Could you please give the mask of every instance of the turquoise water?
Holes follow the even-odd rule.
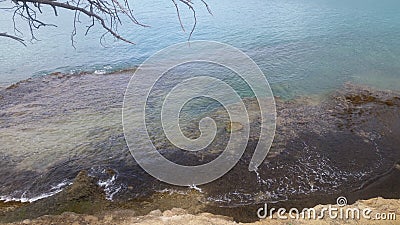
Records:
[[[374,1],[370,0],[337,1],[319,0],[273,0],[265,1],[245,0],[235,1],[220,0],[208,2],[214,14],[210,16],[201,3],[196,3],[198,20],[198,25],[191,40],[212,40],[230,44],[242,50],[255,60],[267,76],[276,95],[287,97],[302,95],[320,95],[340,86],[345,82],[364,83],[386,89],[400,89],[400,44],[400,2],[395,0]],[[57,71],[68,73],[87,71],[102,73],[135,66],[157,51],[172,44],[187,40],[189,33],[181,31],[172,1],[148,1],[140,0],[131,2],[136,16],[142,23],[152,26],[148,28],[140,27],[125,23],[120,32],[137,45],[131,45],[121,42],[115,42],[110,38],[105,39],[106,47],[100,46],[99,39],[103,31],[97,25],[88,36],[84,37],[85,22],[78,25],[76,49],[71,46],[72,13],[63,11],[58,18],[50,13],[42,15],[43,19],[54,22],[58,27],[44,27],[36,35],[40,41],[28,42],[28,47],[4,38],[0,39],[0,87],[26,78],[43,75]],[[7,13],[0,14],[0,31],[12,32],[11,12]],[[186,30],[190,30],[193,20],[189,10],[182,6],[182,15]],[[30,38],[29,33],[24,26],[20,23],[26,39]]]

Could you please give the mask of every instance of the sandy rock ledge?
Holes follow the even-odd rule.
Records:
[[[105,225],[118,224],[124,225],[133,224],[153,225],[164,224],[176,225],[185,224],[192,225],[209,224],[223,225],[232,224],[243,224],[234,221],[228,217],[206,213],[201,213],[196,215],[188,214],[186,210],[178,208],[174,208],[163,212],[159,210],[155,210],[144,216],[135,216],[134,210],[118,210],[110,212],[105,212],[101,215],[89,215],[66,212],[60,215],[50,216],[46,215],[33,220],[24,220],[20,222],[8,223],[14,225],[35,224],[39,225],[62,224],[71,224],[75,225],[92,224],[96,225],[105,224]],[[379,197],[366,200],[361,200],[351,205],[345,206],[342,209],[353,208],[357,208],[361,210],[367,208],[372,209],[371,217],[374,217],[376,213],[395,213],[397,218],[389,220],[378,220],[361,218],[360,220],[353,220],[323,218],[322,220],[296,219],[279,220],[275,215],[273,219],[267,218],[250,224],[255,224],[259,225],[268,224],[400,224],[400,199],[384,199]],[[318,212],[327,205],[318,205],[313,208]]]

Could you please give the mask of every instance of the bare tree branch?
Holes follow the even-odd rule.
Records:
[[[26,46],[26,43],[25,45],[24,40],[16,36],[10,35],[6,33],[0,33],[0,36],[3,37],[10,38],[19,42],[25,46]]]
[[[195,29],[197,24],[197,21],[196,12],[193,6],[192,7],[193,2],[190,0],[179,0],[179,2],[180,2],[187,6],[192,12],[194,21],[191,32],[190,33],[188,39],[189,42]],[[181,20],[178,7],[177,6],[175,0],[173,0],[174,3],[177,10],[177,14],[178,14],[179,21],[183,30],[184,30]]]
[[[213,14],[208,4],[203,0],[201,0],[204,5],[205,5],[207,10],[208,10],[209,14],[213,15]]]
[[[173,4],[175,5],[176,11],[180,25],[183,31],[185,32],[185,29],[181,19],[179,8],[177,2],[174,0],[172,0]]]
[[[75,5],[71,5],[66,3],[58,2],[50,0],[14,0],[18,3],[19,2],[23,2],[25,5],[27,2],[34,3],[38,3],[55,7],[67,9],[72,10],[76,12],[80,12],[90,17],[92,17],[98,20],[98,21],[106,31],[111,34],[116,38],[125,42],[132,44],[134,44],[134,43],[124,38],[115,32],[111,27],[107,25],[104,18],[103,18],[98,14],[89,11],[84,8]],[[115,17],[114,13],[106,10],[110,10],[108,9],[104,9],[99,2],[93,2],[89,0],[89,1],[92,5],[96,5],[97,9],[107,14],[108,13],[113,16],[111,18]]]
[[[55,16],[58,16],[59,9],[64,9],[74,11],[73,22],[73,29],[71,35],[71,42],[73,47],[75,48],[75,43],[74,38],[77,34],[77,23],[80,23],[80,16],[84,15],[90,18],[90,24],[86,26],[86,30],[85,35],[87,35],[91,28],[97,23],[106,31],[100,38],[100,43],[102,43],[102,39],[108,34],[110,34],[115,38],[131,44],[135,44],[133,42],[120,35],[118,31],[119,25],[122,25],[122,16],[127,18],[134,24],[144,27],[148,27],[148,26],[139,22],[134,15],[129,5],[128,0],[44,0],[11,0],[14,6],[5,8],[0,8],[0,10],[14,10],[12,20],[14,27],[14,31],[15,35],[9,35],[3,32],[1,36],[8,37],[21,42],[23,39],[17,36],[23,35],[17,27],[16,20],[16,16],[27,22],[31,36],[31,40],[38,40],[35,36],[35,31],[44,26],[54,26],[56,25],[47,23],[38,18],[38,14],[43,14],[43,6],[48,6],[52,8]],[[181,19],[179,4],[187,7],[192,13],[194,22],[188,38],[190,40],[197,24],[196,12],[192,0],[172,0],[173,4],[174,4],[180,25],[183,31],[185,31],[183,23]],[[200,0],[205,6],[210,14],[212,14],[208,5],[204,0]],[[11,1],[9,0],[0,0],[0,2]]]

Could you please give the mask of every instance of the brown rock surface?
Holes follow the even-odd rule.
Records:
[[[162,212],[159,210],[155,210],[144,216],[135,216],[134,210],[122,210],[107,212],[95,216],[91,215],[79,214],[67,212],[60,215],[52,216],[43,216],[33,220],[25,220],[21,222],[10,223],[7,225],[38,224],[36,225],[65,224],[103,224],[107,225],[112,224],[119,224],[123,225],[134,224],[152,225],[163,224],[177,225],[184,224],[191,224],[195,225],[208,224],[226,225],[227,224],[243,224],[234,221],[228,217],[204,213],[193,215],[182,209],[175,208]],[[326,215],[324,219],[285,219],[278,219],[275,213],[273,219],[269,218],[263,219],[254,223],[248,223],[257,225],[268,224],[400,224],[399,218],[382,220],[366,219],[362,217],[360,220],[354,219],[344,220],[346,219],[331,219]],[[393,213],[400,216],[400,199],[384,199],[379,197],[366,200],[361,200],[351,205],[344,206],[343,210],[350,208],[356,208],[362,210],[367,208],[372,211],[371,218],[375,218],[376,213]],[[313,208],[318,212],[327,205],[318,205]]]

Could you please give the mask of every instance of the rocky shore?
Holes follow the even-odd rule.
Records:
[[[119,203],[106,200],[104,191],[97,184],[95,178],[88,176],[87,171],[81,171],[75,179],[74,183],[63,191],[51,197],[28,204],[13,202],[4,203],[0,204],[0,224],[16,225],[31,224],[45,225],[56,224],[71,224],[75,225],[84,224],[103,224],[107,225],[116,224],[126,225],[131,224],[147,224],[151,225],[158,224],[230,224],[340,224],[344,223],[349,224],[400,224],[399,218],[400,212],[400,199],[385,199],[380,197],[357,201],[353,204],[337,207],[346,210],[350,208],[362,210],[367,209],[371,211],[370,218],[360,217],[359,219],[331,218],[326,212],[323,219],[307,218],[302,218],[300,214],[282,214],[288,219],[283,219],[275,213],[263,219],[258,219],[256,210],[254,210],[254,221],[250,223],[242,223],[229,216],[212,214],[203,211],[199,198],[201,198],[199,193],[190,195],[174,196],[174,194],[160,195],[152,199],[153,202],[140,201]],[[388,185],[391,179],[398,179],[400,172],[400,165],[396,165],[394,172],[398,174],[393,177],[382,177],[383,181],[372,184],[370,188],[379,188],[383,185]],[[323,210],[335,205],[318,205],[314,206],[317,217]],[[377,213],[386,214],[386,219],[377,221]],[[172,202],[170,206],[165,207],[165,201]],[[177,208],[173,206],[180,206],[186,208]],[[299,219],[291,218],[298,215]],[[164,207],[157,210],[157,206]]]

